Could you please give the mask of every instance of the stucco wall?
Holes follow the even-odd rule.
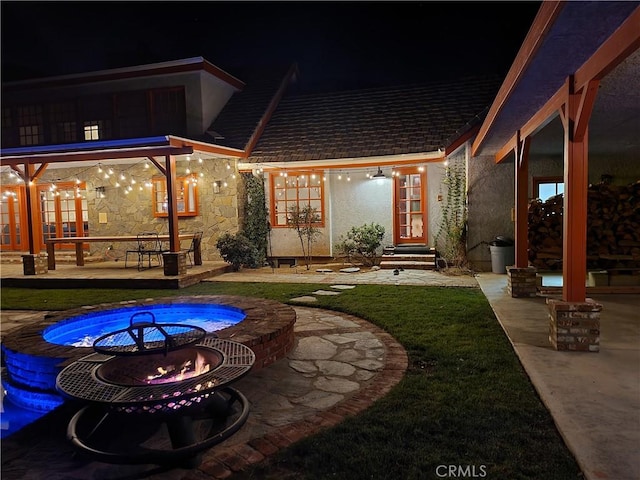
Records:
[[[190,109],[200,114],[199,123],[189,124],[188,131],[193,133],[199,135],[206,131],[236,90],[235,88],[220,79],[205,72],[200,72],[200,89],[198,93],[198,98],[188,102],[187,109],[188,115]]]
[[[442,208],[446,190],[443,184],[443,180],[445,172],[445,165],[441,162],[436,163],[429,163],[427,166],[427,197],[428,219],[428,237],[427,242],[430,247],[435,247],[437,237],[442,219]]]
[[[491,271],[491,256],[488,245],[498,234],[514,238],[514,225],[511,219],[511,213],[514,202],[514,166],[513,161],[496,164],[492,156],[484,156],[471,159],[468,163],[468,183],[467,187],[468,217],[467,257],[473,269],[480,271]]]
[[[382,169],[387,178],[383,179],[371,179],[366,177],[364,172],[352,175],[351,181],[347,182],[344,178],[340,180],[334,175],[330,178],[332,195],[331,200],[331,218],[333,229],[332,244],[334,245],[340,241],[340,237],[345,235],[353,227],[359,227],[365,224],[377,223],[385,228],[385,235],[382,242],[382,246],[393,244],[393,221],[392,217],[393,193],[393,182],[390,169]]]

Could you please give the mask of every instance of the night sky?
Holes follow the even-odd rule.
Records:
[[[40,2],[4,1],[0,2],[2,82],[137,65],[200,56],[232,74],[248,66],[298,63],[303,84],[310,90],[342,89],[446,79],[478,73],[506,74],[542,2],[246,2],[169,2],[157,1],[135,2]]]

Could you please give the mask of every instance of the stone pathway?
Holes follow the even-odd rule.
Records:
[[[393,270],[376,268],[366,271],[361,269],[348,273],[335,269],[321,269],[307,271],[304,267],[286,268],[272,268],[266,267],[259,269],[243,269],[238,272],[227,273],[206,279],[207,282],[231,281],[236,282],[270,282],[293,283],[344,284],[351,286],[363,284],[406,285],[434,286],[439,287],[466,287],[479,288],[478,282],[474,276],[466,275],[446,275],[438,271],[426,270],[407,269],[400,271],[398,275],[394,275]]]

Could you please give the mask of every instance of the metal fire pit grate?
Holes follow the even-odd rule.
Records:
[[[104,335],[95,340],[93,347],[96,352],[111,355],[127,355],[131,356],[144,354],[165,353],[185,347],[196,343],[205,337],[206,331],[202,328],[186,324],[156,323],[155,315],[151,312],[146,311],[136,313],[130,317],[130,327]],[[150,317],[151,321],[140,321],[135,317]]]
[[[148,385],[142,384],[138,385],[115,383],[105,380],[97,371],[117,357],[100,353],[90,354],[64,368],[57,377],[57,389],[69,397],[90,402],[103,403],[115,411],[129,413],[169,413],[202,404],[216,390],[240,378],[250,371],[255,360],[255,354],[250,348],[236,342],[217,338],[206,338],[192,348],[213,350],[219,357],[219,364],[209,371],[190,378],[169,383]],[[146,361],[153,360],[145,355],[140,358]]]

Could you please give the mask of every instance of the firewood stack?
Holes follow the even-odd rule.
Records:
[[[603,183],[592,185],[588,187],[587,224],[587,269],[640,268],[640,181],[626,186],[616,186]],[[556,270],[562,268],[563,195],[559,194],[543,202],[536,198],[529,203],[528,217],[529,263],[541,270]]]

